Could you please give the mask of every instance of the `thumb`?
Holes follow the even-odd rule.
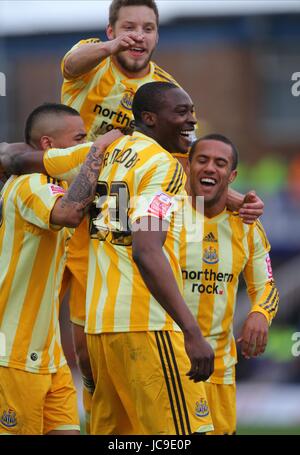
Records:
[[[256,192],[254,190],[247,192],[244,198],[244,203],[252,202],[255,201],[256,197]]]

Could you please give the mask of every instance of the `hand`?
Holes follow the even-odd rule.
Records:
[[[6,172],[4,163],[5,157],[7,154],[8,144],[3,142],[4,143],[0,143],[0,181],[4,182],[3,183],[7,180],[8,176]]]
[[[214,352],[209,343],[205,339],[202,335],[199,328],[193,332],[195,333],[184,333],[185,349],[191,363],[191,367],[187,375],[192,380],[195,382],[204,381],[210,377],[214,370]]]
[[[247,359],[252,357],[256,357],[264,352],[267,344],[268,336],[268,331],[269,327],[267,319],[262,313],[254,312],[249,314],[244,324],[240,335],[237,340],[237,343],[241,343],[241,347],[242,355]]]
[[[99,147],[102,151],[104,150],[116,140],[124,136],[122,132],[118,129],[114,129],[105,134],[101,136],[100,136],[95,140],[94,145],[98,150]]]
[[[256,219],[260,217],[263,213],[264,205],[263,201],[256,195],[255,191],[250,191],[245,195],[243,203],[240,209],[239,210],[239,214],[245,224],[251,224],[256,221]]]
[[[116,38],[110,41],[106,41],[106,48],[107,48],[110,55],[118,54],[120,52],[127,50],[131,47],[133,47],[142,43],[143,43],[144,39],[143,35],[139,34],[135,32],[128,32],[130,33],[125,33],[120,35]]]

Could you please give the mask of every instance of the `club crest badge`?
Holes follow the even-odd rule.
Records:
[[[131,111],[132,110],[132,106],[134,95],[134,93],[130,90],[125,91],[125,92],[121,101],[121,105],[126,109]]]
[[[16,426],[17,424],[17,418],[16,413],[13,409],[9,408],[8,410],[4,410],[3,413],[0,418],[0,423],[4,426],[8,428],[11,428]]]
[[[219,260],[216,249],[211,246],[204,250],[203,259],[202,257],[204,263],[209,264],[215,264],[219,262]]]
[[[204,417],[208,415],[209,415],[209,408],[207,402],[204,398],[201,398],[200,400],[196,402],[195,411],[196,416],[199,417]]]

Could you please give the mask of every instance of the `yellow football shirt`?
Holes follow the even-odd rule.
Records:
[[[12,176],[1,191],[0,239],[0,330],[6,337],[6,350],[5,355],[0,357],[0,365],[37,373],[52,373],[66,363],[61,346],[59,322],[59,307],[58,298],[65,261],[65,246],[71,234],[68,229],[50,225],[50,214],[56,200],[64,194],[65,190],[63,184],[55,182],[47,176],[39,174],[31,174],[18,177]]]
[[[110,56],[103,60],[97,66],[87,73],[71,80],[64,78],[62,89],[62,102],[72,107],[78,111],[84,121],[89,140],[94,141],[96,137],[105,133],[114,128],[119,128],[126,134],[131,134],[134,129],[134,121],[132,111],[132,103],[134,95],[139,87],[149,82],[158,81],[172,82],[178,85],[176,81],[166,72],[153,62],[150,62],[150,69],[148,74],[141,78],[129,78],[122,73],[113,62]],[[82,40],[72,47],[64,57],[61,64],[64,75],[64,63],[67,56],[75,49],[88,43],[99,43],[100,39],[94,38],[92,39]]]
[[[132,101],[135,93],[140,86],[146,83],[156,81],[168,81],[177,84],[174,78],[151,61],[149,72],[144,78],[128,78],[115,65],[109,56],[87,73],[72,80],[65,78],[62,87],[61,102],[77,110],[84,121],[89,140],[93,141],[99,136],[114,128],[118,128],[127,134],[131,134],[134,128],[134,120],[132,112]],[[67,264],[73,274],[82,277],[81,288],[85,287],[84,276],[80,274],[81,265],[78,260],[78,247],[82,251],[81,264],[88,264],[88,244],[83,223],[75,232],[69,245]],[[75,322],[82,318],[84,302],[81,303],[75,299],[70,299],[71,320]],[[86,40],[82,40],[72,47],[63,58],[61,66],[64,75],[64,63],[67,56],[75,49],[88,43],[99,43],[98,37]]]
[[[149,292],[132,258],[131,235],[131,225],[137,219],[145,216],[162,217],[170,222],[164,249],[164,252],[169,261],[180,289],[182,290],[182,280],[179,259],[180,218],[175,215],[179,211],[182,199],[186,194],[184,189],[185,181],[184,171],[176,159],[152,139],[136,131],[132,136],[126,136],[113,143],[105,153],[103,167],[99,177],[95,204],[91,211],[89,263],[87,294],[87,313],[86,332],[90,333],[159,330],[179,330],[175,323]],[[68,177],[66,170],[69,161],[77,167],[77,159],[71,157],[67,161],[67,151],[63,166],[60,157],[60,150],[51,149],[44,155],[44,163],[48,172],[55,176],[63,174],[64,178]],[[72,155],[80,154],[83,146],[73,148]]]
[[[277,311],[279,296],[273,280],[269,254],[270,246],[260,220],[250,226],[243,223],[236,213],[225,210],[220,214],[210,219],[204,216],[203,235],[198,240],[186,241],[186,229],[182,231],[180,258],[184,287],[184,297],[187,304],[198,321],[203,334],[211,344],[215,352],[215,370],[209,381],[222,384],[230,384],[234,382],[235,372],[234,366],[237,362],[236,347],[233,334],[233,322],[239,278],[240,274],[244,275],[251,304],[251,311],[262,312],[270,323]],[[190,205],[189,211],[194,211]]]

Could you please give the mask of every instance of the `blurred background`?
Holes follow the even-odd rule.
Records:
[[[300,280],[300,35],[300,1],[253,0],[185,1],[162,0],[157,2],[161,14],[160,42],[153,59],[176,78],[194,100],[200,125],[200,133],[218,132],[230,137],[240,151],[239,177],[234,188],[244,191],[255,189],[265,202],[265,213],[262,220],[272,247],[271,255],[275,279],[281,296],[279,313],[271,328],[267,351],[262,358],[246,361],[241,358],[237,367],[238,391],[238,434],[300,434],[300,342]],[[33,108],[46,101],[59,102],[62,79],[60,71],[60,59],[80,39],[99,36],[104,41],[109,1],[0,1],[0,141],[22,141],[25,118]],[[68,321],[68,305],[64,304],[61,317],[64,345],[76,382],[80,385],[73,354]],[[235,325],[237,334],[250,306],[242,282],[237,305]]]

